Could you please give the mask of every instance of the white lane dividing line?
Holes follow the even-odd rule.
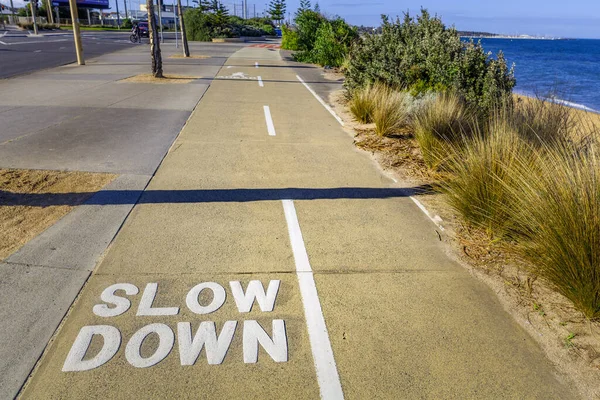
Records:
[[[255,62],[255,68],[259,68],[259,63],[257,62]]]
[[[312,271],[303,239],[293,200],[282,200],[285,215],[296,268],[309,337],[317,378],[320,390],[320,396],[322,400],[340,399],[344,397],[336,365],[318,295]]]
[[[297,78],[309,91],[329,112],[339,123],[340,125],[344,126],[344,122],[343,121],[335,112],[330,106],[326,104],[323,100],[313,89],[308,86],[302,78],[298,75],[296,75]]]
[[[264,112],[269,136],[276,136],[276,133],[273,121],[271,116],[270,107],[268,106],[264,106]]]
[[[34,53],[38,53],[43,51],[42,50],[35,50]]]
[[[258,78],[258,83],[260,87],[264,87],[264,82],[263,84],[262,77],[260,76],[256,77]]]
[[[425,207],[419,200],[412,196],[410,196],[410,198],[419,208],[441,231],[445,230],[441,224],[442,220],[438,215],[432,216],[428,210]]]

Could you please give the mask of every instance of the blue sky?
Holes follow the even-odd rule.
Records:
[[[547,0],[504,0],[500,1],[478,0],[463,0],[459,1],[435,0],[323,0],[319,1],[322,11],[342,16],[353,24],[378,25],[380,14],[399,15],[408,9],[414,14],[423,6],[431,12],[441,15],[445,23],[449,25],[453,24],[460,30],[477,30],[508,34],[519,33],[574,37],[600,38],[600,0],[575,0],[569,1]],[[295,10],[300,0],[288,0],[288,9]]]
[[[359,25],[379,25],[380,15],[385,14],[392,16],[400,15],[407,10],[414,14],[422,6],[441,16],[447,25],[454,25],[461,30],[472,30],[511,34],[530,34],[571,37],[600,38],[600,0],[573,0],[569,1],[545,0],[462,0],[458,1],[438,0],[321,0],[319,3],[323,12],[332,15],[340,15],[351,23]],[[247,0],[251,14],[256,4],[257,14],[263,11],[269,0]],[[123,2],[127,1],[134,9],[146,0],[119,0],[120,10],[123,11]],[[293,15],[299,4],[299,0],[287,0],[288,10]],[[243,0],[223,0],[233,14],[234,2],[240,4]],[[115,0],[109,0],[114,11]],[[23,0],[15,0],[15,4],[21,4]],[[184,6],[189,0],[182,0]],[[163,0],[167,3],[175,0]]]

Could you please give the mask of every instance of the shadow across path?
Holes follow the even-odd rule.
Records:
[[[214,203],[270,201],[290,199],[295,200],[326,200],[349,199],[377,199],[398,198],[430,193],[432,189],[428,186],[419,186],[411,188],[370,188],[356,187],[334,188],[290,188],[250,189],[246,188],[234,189],[178,190],[108,190],[95,193],[16,193],[4,191],[0,191],[0,206],[26,206],[41,207],[67,205],[72,206],[80,205],[81,198],[85,196],[92,196],[83,204],[90,205],[160,204]]]

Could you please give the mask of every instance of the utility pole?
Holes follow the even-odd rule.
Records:
[[[119,8],[118,4],[119,4],[118,0],[114,3],[116,4],[117,20],[117,25],[119,30],[121,25],[120,21],[120,17]]]
[[[47,0],[46,3],[46,8],[48,21],[50,24],[54,24],[54,21],[52,11],[51,1],[49,0]]]
[[[87,16],[88,26],[91,26],[92,25],[91,22],[90,9],[88,8],[86,8]]]
[[[129,18],[128,10],[127,5],[127,0],[122,0],[124,1],[125,15],[126,19]]]
[[[72,20],[73,28],[74,39],[78,64],[81,65],[85,65],[81,40],[79,25],[78,11],[77,7],[76,0],[69,0],[69,3]]]
[[[175,6],[173,2],[172,4],[175,21],[175,47],[178,48],[178,27],[177,29],[178,22],[177,24],[178,15],[179,15],[175,8]]]
[[[60,21],[59,10],[58,6],[54,8],[56,16],[55,22],[56,20],[57,25],[60,25]]]
[[[186,33],[185,29],[185,25],[183,15],[181,4],[181,0],[177,0],[177,8],[182,36],[183,49],[183,53],[185,57],[189,57],[190,56]]]
[[[35,4],[36,0],[30,0],[31,13],[33,22],[34,32],[35,35],[38,35],[38,31],[36,17],[36,6]]]
[[[253,15],[255,19],[256,17],[256,4],[253,5],[254,10]]]
[[[16,18],[15,15],[14,9],[13,0],[10,0],[11,11],[12,17],[12,22],[10,23],[14,24],[16,23],[15,18]]]

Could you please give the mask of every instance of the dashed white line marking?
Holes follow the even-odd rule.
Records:
[[[322,310],[308,256],[304,243],[293,200],[282,200],[285,215],[296,268],[309,337],[317,378],[320,390],[321,399],[325,400],[336,399],[343,399],[344,397]]]
[[[269,136],[276,136],[276,133],[273,121],[271,116],[270,107],[268,106],[264,106],[264,112]]]
[[[42,50],[35,50],[34,53],[38,53],[43,51]]]
[[[297,78],[310,92],[329,112],[339,123],[340,125],[344,126],[344,122],[343,121],[335,112],[330,106],[326,104],[320,96],[309,87],[299,75],[297,75]]]
[[[430,213],[421,202],[411,195],[410,198],[420,209],[434,224],[440,228],[441,232],[445,230],[441,224],[439,223],[443,220],[438,215],[432,216]]]
[[[263,84],[262,77],[260,76],[258,76],[258,83],[260,87],[264,87],[264,82]]]
[[[65,49],[67,47],[62,46],[64,47],[60,47],[59,50]]]
[[[259,63],[257,62],[255,62],[255,68],[259,68]]]

